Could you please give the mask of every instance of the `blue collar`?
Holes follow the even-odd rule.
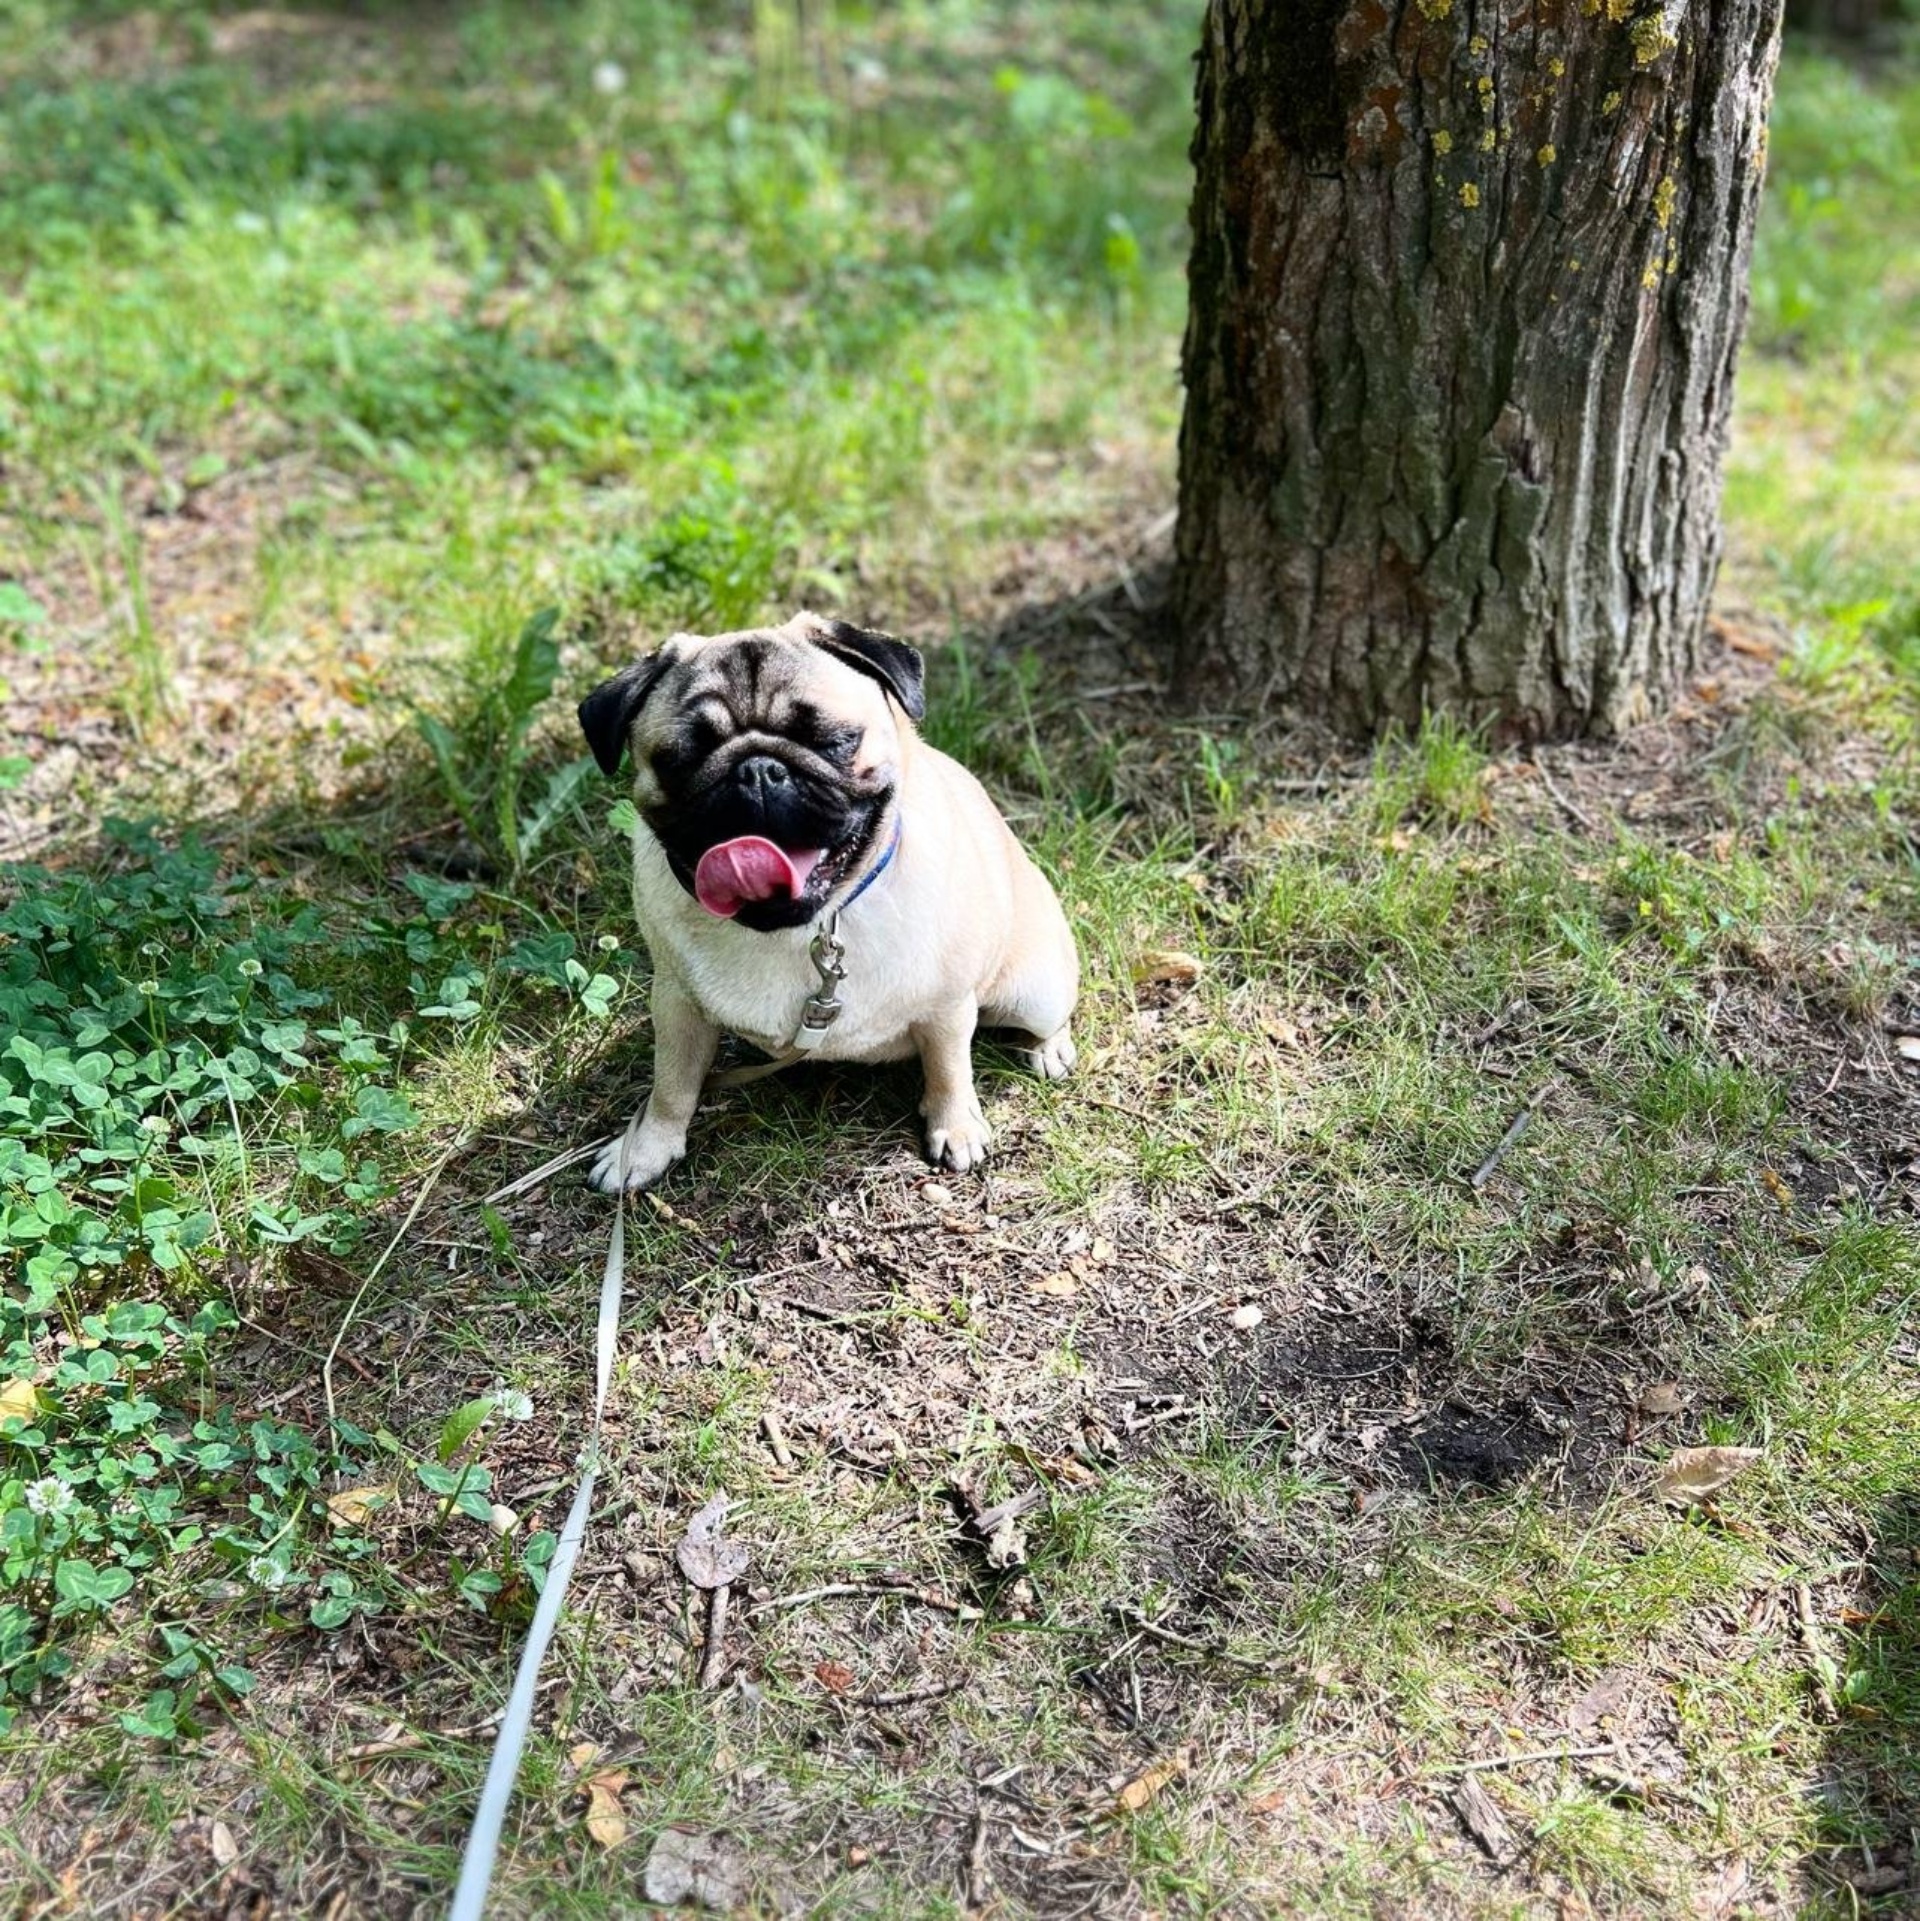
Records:
[[[877,863],[868,871],[845,901],[841,903],[839,911],[843,911],[850,906],[877,881],[893,860],[899,848],[901,836],[901,826],[897,823],[894,835],[886,851]]]

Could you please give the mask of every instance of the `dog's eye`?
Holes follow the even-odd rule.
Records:
[[[712,721],[696,714],[684,727],[683,736],[686,749],[691,756],[702,760],[721,743],[722,732]]]

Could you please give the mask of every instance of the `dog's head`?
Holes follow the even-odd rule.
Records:
[[[594,690],[579,707],[581,726],[603,770],[615,773],[625,750],[634,757],[636,805],[682,886],[711,912],[762,932],[812,922],[883,855],[892,837],[896,789],[911,727],[924,713],[922,660],[916,649],[890,637],[802,612],[781,627],[704,637],[677,635]]]

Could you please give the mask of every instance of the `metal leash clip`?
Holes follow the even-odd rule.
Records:
[[[790,1046],[802,1053],[820,1047],[844,1008],[836,990],[846,974],[844,962],[845,949],[837,934],[838,916],[836,912],[813,938],[810,948],[810,957],[821,986],[804,1002],[800,1022]]]

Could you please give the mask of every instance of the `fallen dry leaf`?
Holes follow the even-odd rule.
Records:
[[[1763,1455],[1761,1449],[1729,1446],[1703,1446],[1678,1449],[1661,1468],[1656,1485],[1661,1498],[1679,1505],[1697,1504],[1711,1498]]]
[[[38,1412],[38,1394],[34,1383],[29,1379],[17,1378],[8,1381],[0,1391],[0,1421],[12,1416],[30,1422]]]
[[[601,1849],[609,1851],[619,1846],[627,1837],[629,1828],[619,1799],[630,1777],[625,1770],[610,1770],[594,1775],[585,1783],[589,1801],[583,1824],[589,1837]]]
[[[821,1660],[814,1668],[814,1675],[828,1691],[836,1695],[844,1694],[853,1685],[855,1677],[852,1671],[843,1664],[832,1660]]]
[[[1642,1391],[1638,1399],[1639,1411],[1654,1416],[1667,1416],[1681,1411],[1688,1405],[1688,1396],[1678,1383],[1670,1381],[1652,1384]]]
[[[1618,1713],[1630,1697],[1635,1678],[1631,1670],[1617,1670],[1602,1677],[1568,1711],[1565,1724],[1570,1731],[1583,1731]]]
[[[389,1483],[358,1488],[343,1489],[327,1497],[325,1503],[330,1520],[340,1526],[362,1526],[376,1512],[395,1498],[396,1484]]]
[[[1902,1035],[1896,1038],[1895,1048],[1901,1058],[1911,1061],[1920,1061],[1920,1035]]]
[[[1071,1273],[1064,1270],[1052,1273],[1031,1284],[1033,1291],[1050,1297],[1065,1298],[1075,1295],[1079,1288],[1079,1280]]]
[[[1094,1236],[1088,1251],[1088,1258],[1097,1265],[1109,1265],[1117,1259],[1117,1251],[1113,1243],[1104,1237]]]
[[[1151,1766],[1124,1783],[1116,1795],[1116,1806],[1121,1812],[1136,1813],[1148,1806],[1172,1783],[1183,1777],[1192,1762],[1190,1749]]]
[[[211,1825],[208,1835],[210,1852],[217,1867],[223,1870],[232,1867],[239,1857],[239,1848],[227,1824],[216,1819]]]
[[[1790,1211],[1794,1204],[1794,1191],[1773,1169],[1762,1167],[1761,1179],[1768,1191],[1783,1210]]]
[[[668,1828],[657,1838],[646,1862],[643,1883],[646,1900],[667,1906],[688,1902],[724,1913],[739,1907],[746,1892],[746,1867],[738,1852],[720,1838]]]
[[[1235,1308],[1230,1315],[1230,1324],[1238,1331],[1249,1331],[1259,1326],[1265,1319],[1264,1310],[1256,1304],[1248,1303]]]
[[[1134,969],[1134,982],[1139,985],[1164,983],[1190,985],[1197,981],[1205,971],[1204,963],[1196,956],[1177,950],[1149,950],[1142,954]]]
[[[677,1549],[675,1558],[683,1574],[693,1585],[708,1590],[739,1581],[747,1571],[749,1556],[744,1545],[727,1539],[721,1532],[730,1501],[724,1493],[718,1493],[696,1513]]]

